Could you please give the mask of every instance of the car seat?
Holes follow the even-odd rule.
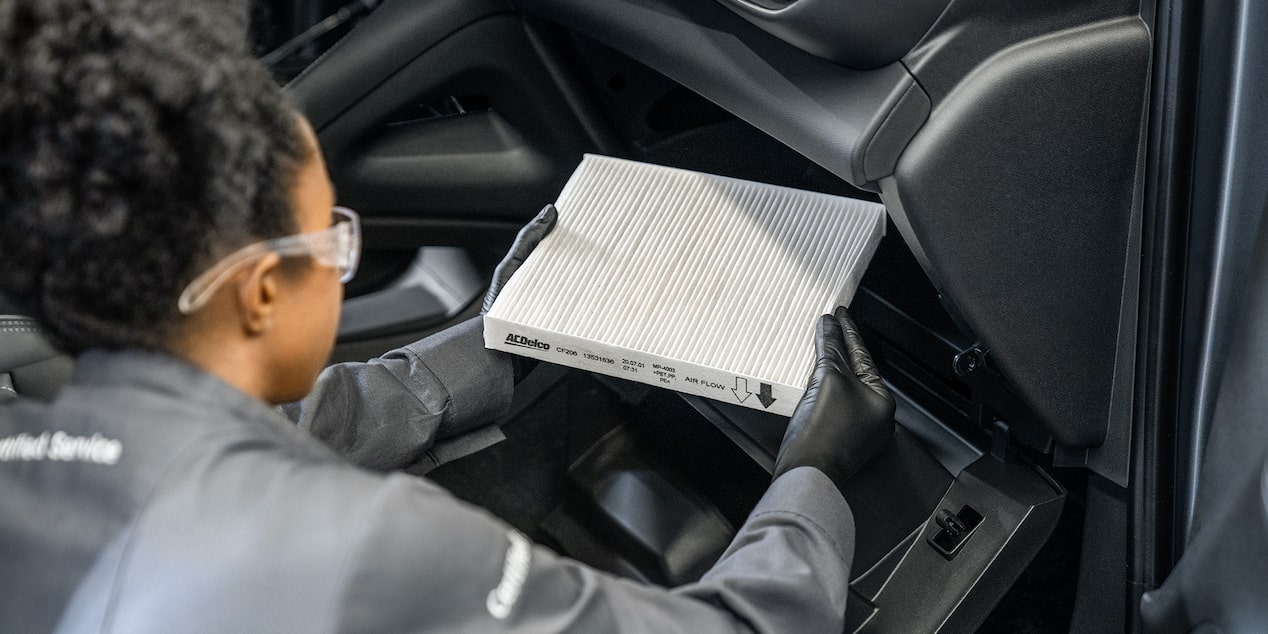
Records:
[[[15,314],[4,298],[0,297],[0,406],[21,397],[47,401],[52,399],[64,384],[69,381],[74,367],[73,359],[53,346],[46,336],[43,328],[33,319]]]

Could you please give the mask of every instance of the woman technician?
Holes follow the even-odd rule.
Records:
[[[887,442],[893,406],[847,318],[825,316],[818,325],[818,366],[792,421],[778,459],[775,480],[720,561],[700,582],[668,591],[617,579],[533,546],[518,532],[421,478],[363,470],[411,464],[442,442],[459,442],[507,409],[513,385],[510,359],[483,349],[479,318],[365,364],[336,365],[318,376],[333,345],[344,281],[355,271],[360,241],[355,213],[337,207],[314,134],[246,50],[240,10],[214,3],[129,0],[0,0],[0,292],[39,319],[79,361],[75,379],[51,406],[20,401],[0,413],[0,631],[547,631],[840,632],[853,545],[853,518],[837,487]],[[494,293],[554,222],[549,210],[527,228],[493,280]]]

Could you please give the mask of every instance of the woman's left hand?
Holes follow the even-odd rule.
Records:
[[[538,215],[520,230],[510,250],[495,270],[481,310],[481,315],[487,314],[501,290],[540,242],[554,229],[559,214],[553,204],[547,204]]]

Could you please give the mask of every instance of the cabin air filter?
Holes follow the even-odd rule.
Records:
[[[815,360],[813,336],[817,317],[849,302],[885,228],[885,210],[881,204],[587,154],[557,199],[558,223],[505,286],[485,318],[485,341],[488,348],[789,416],[801,396]]]

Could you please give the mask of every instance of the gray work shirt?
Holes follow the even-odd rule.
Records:
[[[331,444],[326,446],[275,410],[172,356],[138,352],[84,354],[74,381],[51,406],[24,401],[0,409],[0,631],[214,632],[453,631],[713,632],[718,631],[839,632],[842,628],[854,531],[849,507],[826,476],[811,468],[793,469],[773,483],[717,564],[697,583],[669,590],[615,578],[537,547],[489,513],[463,503],[426,479],[398,473],[383,474],[354,465],[329,447],[379,468],[408,464],[448,439],[457,439],[506,410],[509,399],[509,363],[482,347],[476,321],[364,364],[339,365],[324,373],[313,395],[288,411]]]

